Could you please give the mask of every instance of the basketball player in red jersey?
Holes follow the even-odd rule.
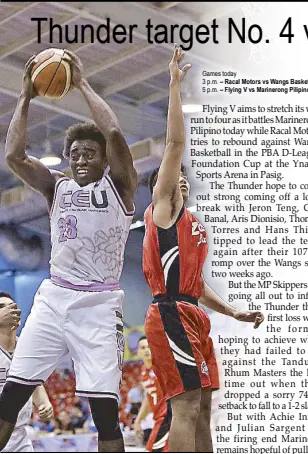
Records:
[[[170,64],[169,103],[166,148],[159,171],[155,172],[150,179],[150,187],[153,197],[153,202],[145,211],[145,223],[146,231],[144,240],[143,269],[146,279],[152,290],[154,299],[148,310],[145,323],[145,329],[152,355],[153,367],[167,399],[171,399],[172,413],[172,420],[169,438],[169,447],[171,452],[213,452],[210,428],[211,402],[212,391],[219,387],[218,371],[212,341],[209,336],[210,322],[205,312],[198,306],[198,302],[213,310],[246,322],[254,322],[254,328],[258,327],[265,317],[259,312],[241,312],[228,305],[209,288],[202,278],[202,267],[207,255],[208,247],[205,229],[195,217],[186,209],[185,204],[189,196],[189,182],[181,164],[185,141],[185,134],[180,92],[180,84],[191,65],[185,65],[182,70],[178,67],[184,55],[180,47],[176,47]]]
[[[134,427],[136,434],[141,433],[140,425],[141,421],[150,413],[153,412],[153,418],[155,423],[146,446],[146,452],[169,452],[168,445],[168,441],[171,419],[171,408],[169,403],[167,403],[157,378],[153,370],[152,364],[151,353],[146,336],[142,336],[139,340],[138,347],[138,356],[143,360],[144,364],[141,371],[141,380],[145,393],[145,397],[134,424]]]

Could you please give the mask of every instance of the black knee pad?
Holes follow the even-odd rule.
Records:
[[[107,441],[116,440],[122,438],[122,433],[119,424],[119,417],[118,404],[116,399],[112,398],[89,398],[90,405],[93,419],[98,432],[98,439],[102,441]]]
[[[0,419],[1,419],[12,424],[16,423],[19,412],[26,403],[33,393],[33,392],[37,385],[26,385],[8,381],[4,386],[0,398]]]

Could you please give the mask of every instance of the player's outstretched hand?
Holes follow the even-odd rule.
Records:
[[[254,323],[254,329],[257,329],[259,326],[264,320],[264,316],[261,312],[255,311],[239,311],[235,313],[234,318],[239,321],[247,322],[251,322]]]
[[[50,402],[49,404],[43,404],[39,406],[38,411],[39,416],[42,422],[47,422],[51,420],[53,418],[54,414],[52,406]]]
[[[21,310],[19,309],[18,308],[16,303],[12,303],[0,309],[0,328],[11,328],[11,330],[15,330],[19,327],[20,323],[21,315]]]
[[[84,68],[82,63],[80,59],[77,55],[70,51],[66,49],[65,48],[65,53],[63,59],[69,63],[71,67],[72,75],[72,84],[77,90],[80,86],[82,81],[85,80]]]
[[[31,80],[31,71],[36,62],[36,55],[34,55],[26,62],[23,75],[22,92],[25,95],[31,99],[37,96],[37,94],[34,89],[33,84]]]
[[[179,65],[183,59],[185,54],[184,53],[181,47],[176,44],[175,43],[174,53],[171,61],[169,64],[170,77],[171,77],[170,81],[170,85],[176,83],[180,84],[184,78],[186,74],[191,67],[191,64],[187,64],[181,69],[180,70]]]

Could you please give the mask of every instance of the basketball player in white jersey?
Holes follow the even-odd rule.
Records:
[[[8,131],[6,145],[6,159],[11,170],[24,182],[46,198],[50,215],[52,252],[51,257],[51,278],[43,281],[35,297],[33,307],[20,337],[7,381],[0,399],[0,451],[4,447],[15,425],[18,413],[37,385],[43,383],[65,356],[69,353],[73,359],[76,377],[76,394],[89,397],[94,423],[98,429],[99,452],[124,452],[124,445],[118,419],[118,404],[124,346],[122,313],[123,291],[118,287],[123,264],[124,250],[134,212],[133,200],[137,184],[137,177],[130,151],[122,134],[116,116],[104,100],[94,92],[85,78],[82,63],[76,55],[67,51],[71,63],[73,86],[80,91],[89,108],[95,123],[79,124],[67,129],[64,147],[64,156],[68,158],[74,179],[68,179],[62,173],[48,169],[37,159],[25,153],[27,119],[30,101],[34,94],[30,76],[31,69],[35,61],[35,56],[28,61],[25,68],[22,91]]]
[[[26,426],[29,425],[32,412],[32,408],[33,404],[37,407],[41,420],[46,421],[50,420],[53,416],[53,409],[44,387],[41,385],[34,390],[33,397],[30,397],[19,413],[15,428],[8,443],[2,452],[33,452],[33,448],[31,440],[27,436]],[[0,393],[6,381],[6,378],[9,372],[16,343],[16,323],[18,316],[15,319],[9,320],[5,323],[1,324],[0,329]],[[10,294],[4,292],[0,292],[0,309],[10,307],[14,302]]]

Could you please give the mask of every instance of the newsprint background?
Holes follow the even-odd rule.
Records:
[[[233,55],[234,66],[228,54],[229,64],[212,71],[204,71],[199,81],[203,107],[199,114],[192,114],[187,121],[187,128],[190,132],[186,155],[191,174],[195,179],[195,200],[197,216],[204,222],[209,233],[210,254],[205,267],[205,275],[222,297],[232,305],[242,309],[261,310],[265,316],[265,323],[256,332],[250,327],[222,317],[213,316],[213,332],[221,374],[221,388],[213,402],[213,435],[217,452],[248,453],[303,453],[308,451],[308,366],[307,356],[308,286],[307,270],[308,262],[308,184],[307,179],[308,157],[308,77],[306,52],[307,40],[303,19],[307,12],[307,4],[275,3],[242,3],[242,9],[249,24],[261,24],[264,39],[258,44],[228,44],[217,51]],[[295,34],[291,39],[283,35],[288,31]]]
[[[205,279],[216,292],[232,305],[242,310],[262,310],[266,319],[259,329],[218,314],[211,314],[212,330],[220,371],[221,389],[214,393],[212,428],[215,451],[222,453],[308,453],[308,221],[308,3],[236,2],[201,3],[212,13],[202,15],[195,3],[182,2],[100,2],[99,7],[90,2],[36,2],[34,12],[30,3],[25,10],[1,19],[0,50],[1,133],[2,139],[15,103],[25,61],[34,53],[46,47],[66,47],[76,52],[87,66],[87,74],[97,91],[105,97],[115,111],[130,144],[150,138],[161,148],[155,138],[165,133],[168,80],[168,63],[173,47],[170,37],[163,44],[147,43],[143,27],[150,16],[155,23],[199,24],[204,16],[210,31],[208,43],[187,45],[175,31],[175,40],[187,48],[185,63],[192,62],[193,66],[183,86],[183,102],[199,105],[199,111],[185,114],[187,141],[184,160],[192,185],[190,208],[204,225],[208,233],[209,253],[204,269]],[[126,26],[138,22],[134,43],[115,46],[110,42],[105,47],[89,43],[61,44],[48,42],[48,34],[44,30],[42,44],[37,45],[36,26],[29,18],[48,15],[68,26],[86,20],[95,24],[107,17]],[[63,139],[61,131],[74,122],[88,119],[74,92],[58,103],[39,98],[33,102],[29,140],[31,153],[39,156],[44,143],[56,150]],[[148,195],[142,176],[153,169],[161,159],[158,153],[137,162],[140,184],[137,195],[138,222],[142,223],[142,214]],[[135,305],[143,300],[138,291],[142,278],[134,288],[138,296],[133,298],[129,285],[125,290],[134,308],[126,313],[131,325],[143,324],[145,309]],[[42,207],[41,198],[31,205],[37,220],[26,225],[43,233],[46,219],[38,220]],[[2,190],[13,186],[12,176],[4,172],[1,163]],[[1,222],[12,222],[16,212],[0,210]],[[19,27],[10,24],[19,17]],[[216,12],[218,27],[214,36]]]

